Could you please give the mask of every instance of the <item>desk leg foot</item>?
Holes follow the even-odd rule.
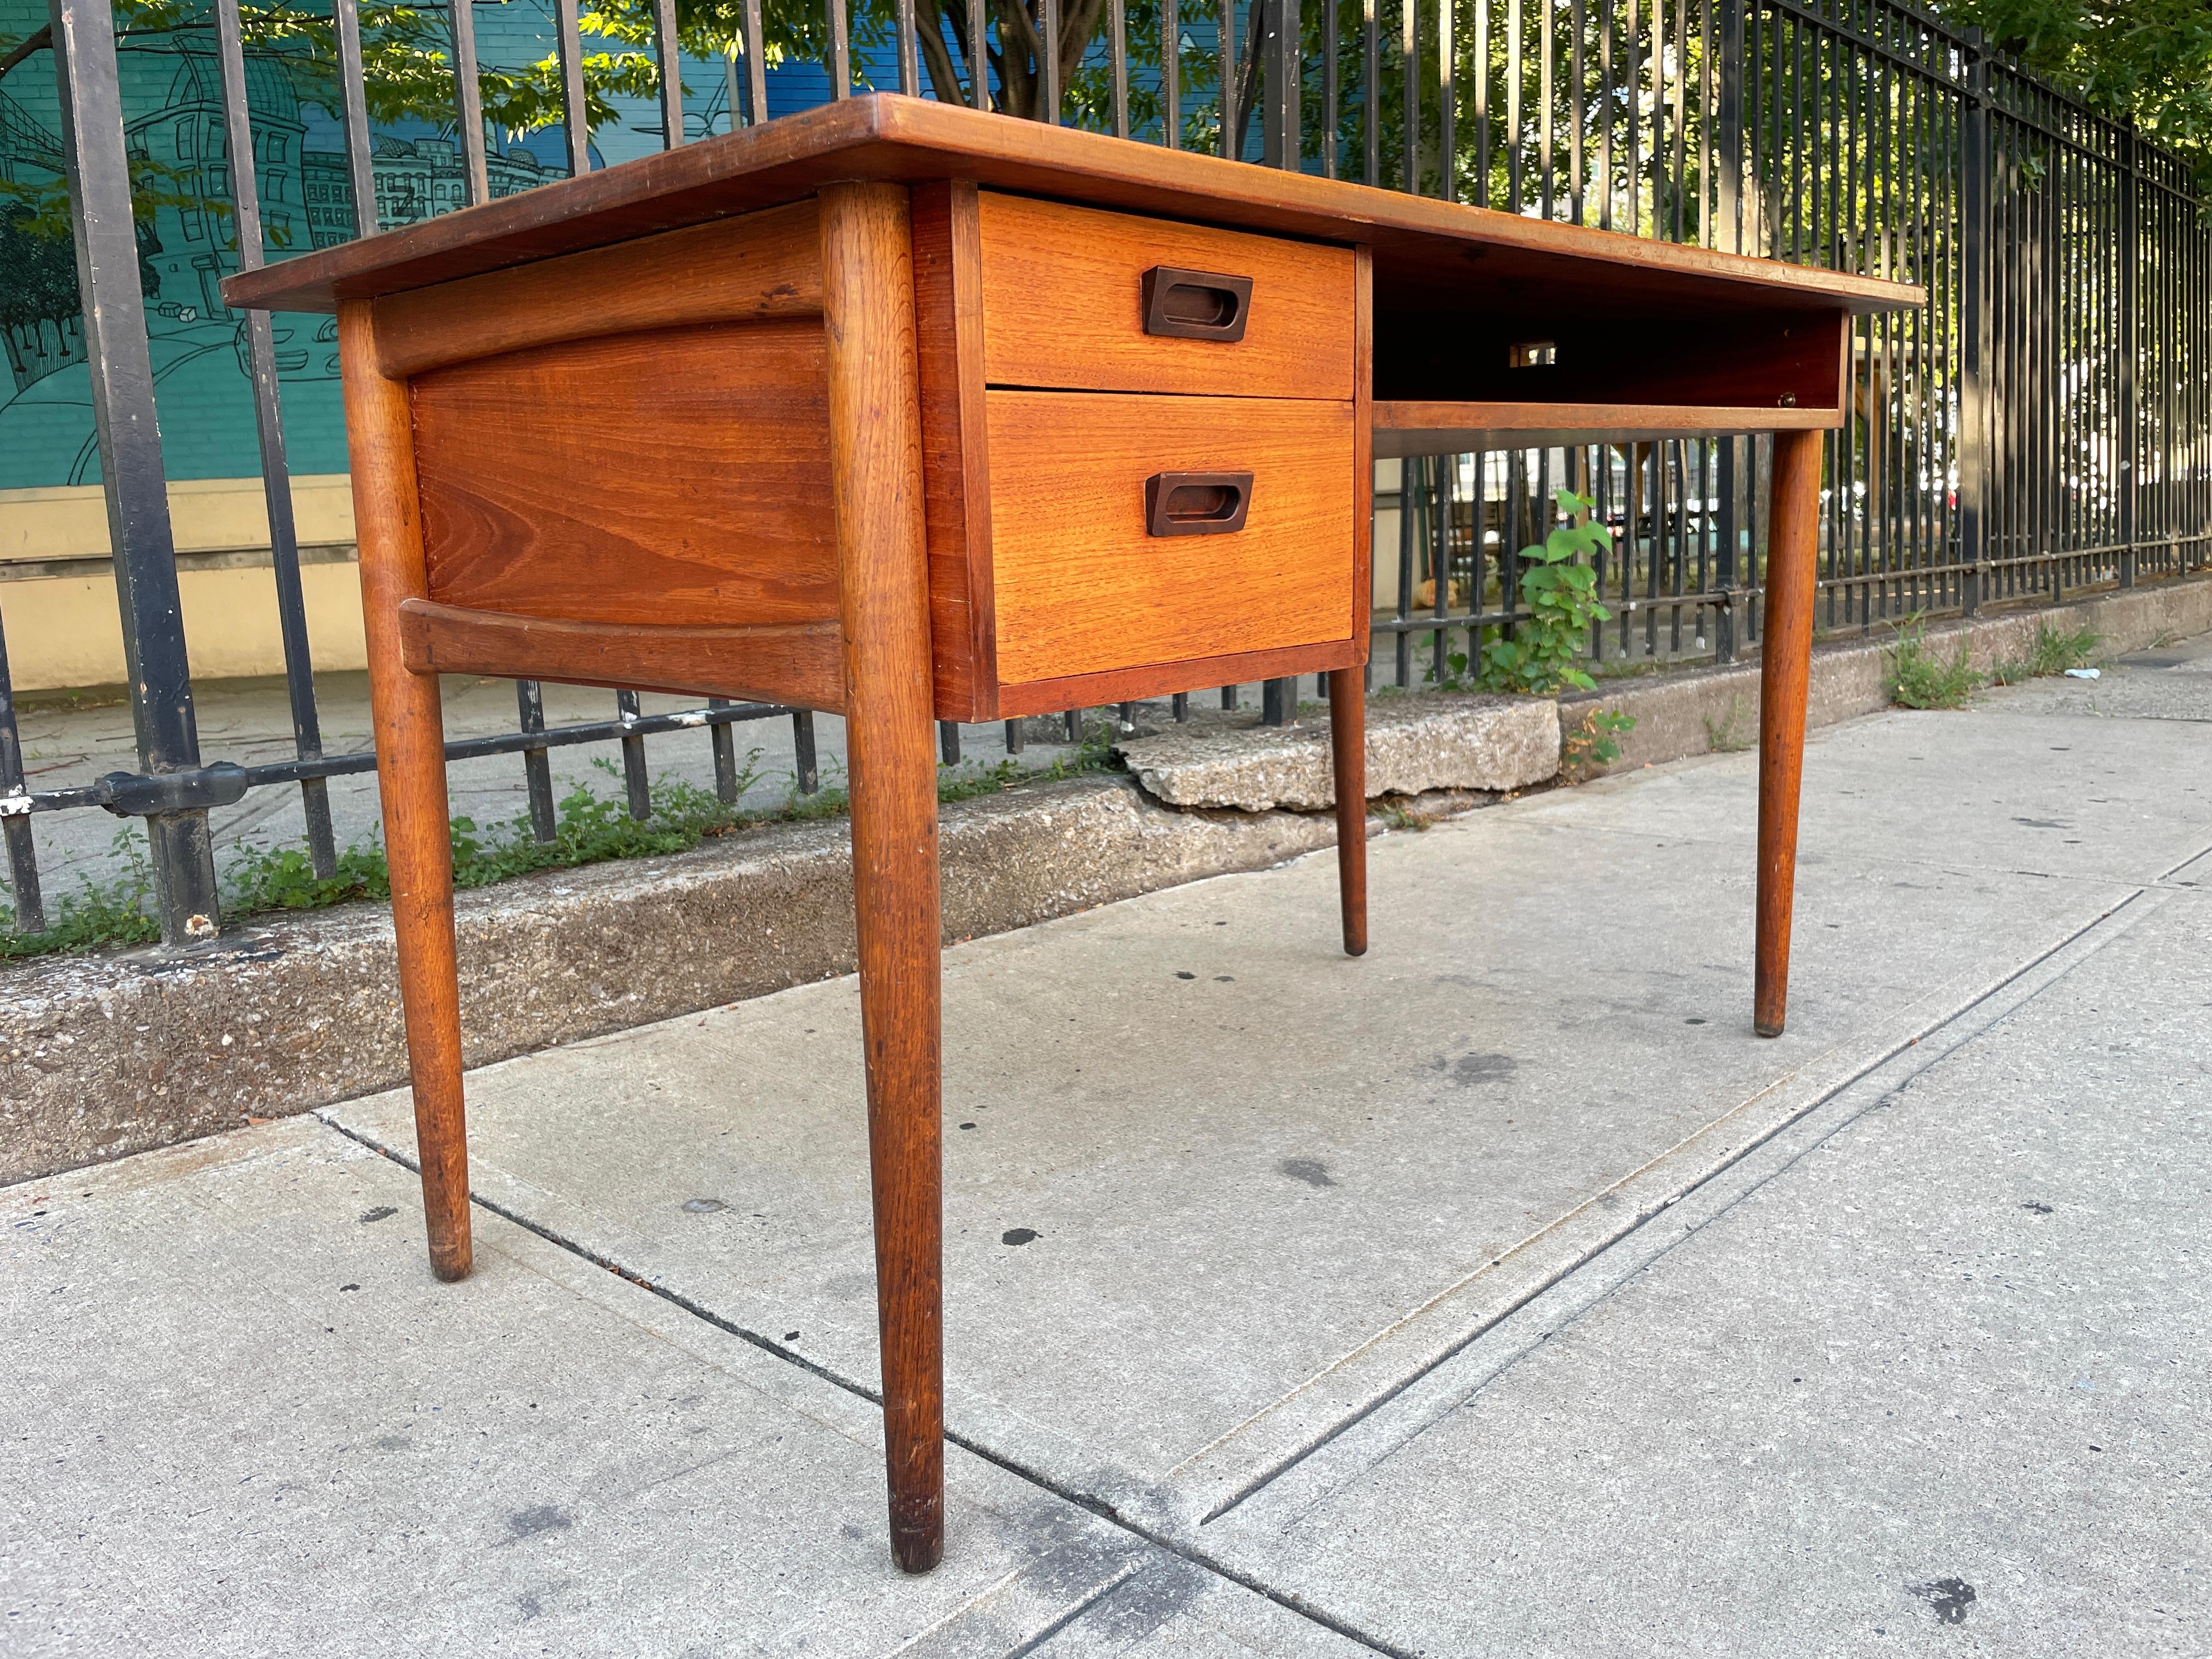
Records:
[[[895,1563],[907,1572],[927,1572],[941,1557],[944,1524],[943,1367],[941,1310],[940,939],[935,744],[908,194],[894,185],[849,182],[824,187],[820,197],[834,509],[844,642],[847,735],[877,1267],[890,1543]]]
[[[404,383],[385,378],[377,366],[369,305],[357,301],[340,307],[339,328],[374,738],[428,1245],[434,1273],[448,1282],[467,1277],[472,1261],[448,806],[440,692],[436,677],[414,675],[404,667],[398,632],[398,604],[428,593],[409,402]]]
[[[1367,853],[1365,815],[1364,672],[1360,665],[1330,672],[1329,700],[1333,765],[1335,787],[1341,914],[1345,951],[1352,957],[1365,954],[1367,947]]]
[[[1763,1037],[1779,1036],[1785,1023],[1799,806],[1816,586],[1818,532],[1825,434],[1818,431],[1779,432],[1775,435],[1763,633],[1755,961],[1754,1030]]]

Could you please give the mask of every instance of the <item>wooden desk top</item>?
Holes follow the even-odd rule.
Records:
[[[819,108],[234,276],[222,284],[229,304],[251,308],[331,313],[341,301],[378,297],[794,201],[832,180],[865,179],[909,183],[957,177],[990,188],[1177,219],[1372,247],[1376,313],[1447,316],[1468,305],[1474,283],[1486,317],[1632,319],[1639,324],[1724,316],[1747,305],[1765,312],[1864,313],[1915,307],[1925,296],[1911,286],[1540,220],[1008,118],[931,100],[878,93]]]

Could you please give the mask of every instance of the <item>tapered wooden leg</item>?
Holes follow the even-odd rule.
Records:
[[[1754,1030],[1762,1036],[1778,1036],[1784,1030],[1800,793],[1814,607],[1817,544],[1824,434],[1816,429],[1775,434],[1763,632],[1755,960]]]
[[[1344,946],[1347,954],[1358,957],[1367,950],[1367,908],[1365,808],[1364,672],[1361,665],[1330,672],[1329,703],[1339,854],[1340,884]]]
[[[943,1535],[943,1375],[940,1279],[940,946],[935,753],[910,240],[906,191],[886,185],[842,184],[821,192],[832,488],[840,571],[859,957],[871,1151],[891,1553],[902,1570],[925,1572],[941,1558]]]
[[[407,389],[377,369],[368,306],[351,301],[339,311],[340,342],[367,641],[367,656],[400,983],[431,1263],[440,1279],[458,1281],[471,1272],[471,1254],[448,809],[440,697],[435,677],[413,675],[403,665],[397,610],[401,600],[428,594]]]

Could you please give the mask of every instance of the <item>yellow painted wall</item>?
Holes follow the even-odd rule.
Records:
[[[126,678],[118,599],[112,575],[0,581],[0,621],[5,626],[13,684],[18,692],[121,684]],[[191,666],[196,679],[246,678],[283,672],[273,571],[263,568],[180,572],[179,580]],[[319,671],[360,670],[366,665],[357,564],[349,562],[304,566],[301,574],[313,667]]]
[[[12,684],[19,692],[118,684],[126,678],[114,577],[64,562],[108,557],[109,540],[104,499],[98,486],[0,491],[0,622],[5,627]],[[273,570],[264,562],[269,538],[261,482],[257,479],[180,481],[169,485],[173,530],[180,557],[179,583],[191,668],[196,679],[270,676],[283,672]],[[317,670],[358,670],[365,665],[349,480],[343,474],[295,478],[293,494],[299,542],[324,556],[301,569],[311,647]],[[193,568],[206,556],[221,557],[230,568]]]

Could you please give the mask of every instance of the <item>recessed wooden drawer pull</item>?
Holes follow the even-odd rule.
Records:
[[[1243,339],[1253,286],[1253,278],[1156,265],[1145,272],[1142,282],[1146,333],[1152,336],[1235,343]]]
[[[1245,527],[1254,476],[1251,472],[1161,472],[1146,479],[1146,493],[1147,532],[1152,537],[1232,533]]]

